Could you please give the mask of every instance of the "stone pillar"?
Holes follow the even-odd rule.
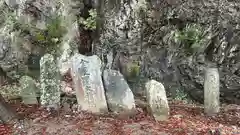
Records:
[[[56,110],[59,104],[60,106],[60,78],[59,71],[53,56],[50,54],[46,54],[41,58],[40,63],[40,76],[41,94],[41,104],[47,107],[54,107]]]
[[[205,72],[204,89],[204,111],[206,114],[207,115],[213,115],[219,112],[220,108],[220,103],[219,99],[220,95],[220,85],[218,69],[216,68],[207,68]]]

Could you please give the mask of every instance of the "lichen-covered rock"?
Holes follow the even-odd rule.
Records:
[[[0,57],[5,57],[0,59],[0,66],[7,74],[11,78],[16,79],[20,78],[19,73],[24,74],[25,71],[19,71],[19,66],[23,70],[23,65],[27,65],[27,59],[29,54],[39,55],[42,56],[46,52],[54,51],[60,54],[63,52],[69,50],[64,46],[72,46],[73,38],[77,33],[78,30],[75,22],[78,9],[77,8],[73,9],[72,6],[78,6],[77,2],[70,0],[67,1],[63,0],[4,0],[0,2],[0,8],[2,12],[0,13],[1,19],[0,27],[3,38],[0,39]],[[16,43],[17,46],[12,46],[16,44],[12,41],[13,40],[8,38],[12,36],[17,39]],[[65,27],[69,32],[65,36]],[[72,31],[72,24],[74,27],[75,31]],[[22,56],[27,57],[22,61]],[[48,35],[44,35],[47,31]],[[60,19],[55,22],[53,22],[57,19]],[[14,34],[16,32],[19,34]],[[10,40],[10,42],[5,40]],[[62,40],[62,36],[64,39]],[[18,56],[23,55],[20,57]]]
[[[54,106],[58,107],[59,104],[60,106],[60,92],[61,94],[60,85],[60,79],[59,70],[55,61],[54,57],[50,54],[46,54],[41,58],[40,63],[40,76],[41,94],[41,104],[45,106]]]
[[[38,103],[37,98],[37,92],[38,92],[37,88],[35,84],[35,82],[31,77],[27,76],[22,76],[19,81],[19,82],[21,86],[20,89],[21,87],[21,96],[24,104],[36,104]]]
[[[25,63],[27,59],[27,55],[20,51],[17,47],[16,40],[12,37],[15,36],[15,33],[10,34],[12,35],[3,32],[4,29],[2,27],[0,34],[0,66],[5,73],[6,73],[8,77],[14,80],[19,79],[21,75],[23,75],[27,70],[27,66],[26,68],[24,61]],[[5,32],[7,32],[6,30]]]
[[[71,77],[72,75],[74,90],[76,91],[76,95],[77,99],[80,109],[98,113],[98,112],[107,111],[107,106],[104,88],[103,86],[102,77],[101,67],[102,65],[101,61],[99,57],[95,55],[91,56],[86,56],[79,54],[75,54],[72,58]]]
[[[77,49],[76,46],[76,42],[74,40],[76,37],[78,33],[77,31],[78,29],[77,25],[78,26],[76,22],[72,22],[71,26],[68,26],[69,29],[68,30],[67,34],[63,37],[63,41],[61,47],[61,49],[62,53],[60,57],[59,56],[58,64],[60,71],[61,75],[65,75],[69,70],[71,67],[71,54],[76,54]]]
[[[62,23],[66,28],[67,30],[66,34],[63,36],[61,45],[60,50],[62,52],[60,56],[58,61],[58,65],[60,70],[61,75],[63,75],[67,73],[71,67],[71,60],[72,54],[78,53],[78,47],[76,39],[77,38],[79,37],[79,31],[78,25],[79,25],[76,20],[77,18],[76,16],[78,12],[79,8],[76,7],[79,7],[79,1],[73,1],[69,2],[65,1],[62,1],[62,4],[64,8],[61,9]],[[76,8],[73,8],[74,7]]]
[[[19,4],[25,0],[18,0],[20,1],[16,0],[4,0],[4,1],[7,5],[8,7],[12,9],[16,9]]]
[[[10,11],[4,1],[1,1],[0,4],[1,13],[0,14],[2,21],[1,19],[0,32],[0,66],[7,75],[10,78],[14,80],[19,79],[21,75],[23,75],[26,70],[27,70],[24,64],[25,61],[26,63],[27,58],[27,54],[23,51],[21,49],[19,45],[19,41],[18,36],[19,36],[19,32],[13,31],[14,27],[14,21],[15,17],[13,13],[11,12]]]
[[[109,109],[114,112],[118,112],[131,111],[135,109],[135,103],[134,96],[131,90],[128,85],[123,76],[119,71],[113,70],[104,70],[103,75],[103,80],[105,88],[106,97]]]
[[[156,1],[152,1],[148,4],[152,7],[145,18],[147,23],[142,25],[148,25],[144,28],[143,36],[144,38],[142,43],[143,48],[138,44],[129,47],[130,52],[137,52],[130,57],[134,57],[140,54],[143,56],[142,70],[141,71],[144,76],[151,78],[163,83],[169,95],[175,94],[175,91],[181,87],[193,100],[203,103],[204,101],[204,76],[205,68],[210,63],[218,63],[220,78],[220,98],[221,102],[240,104],[240,59],[239,32],[239,20],[238,8],[240,5],[240,1],[233,0],[235,1],[222,0],[218,1],[206,0],[196,2],[179,0],[175,1],[174,0],[163,3]],[[221,11],[217,16],[215,11]],[[139,51],[135,51],[137,46]],[[181,34],[179,36],[179,30]]]
[[[240,57],[238,41],[240,36],[239,32],[239,18],[238,9],[240,2],[235,0],[231,1],[225,0],[215,1],[211,0],[195,1],[182,1],[184,0],[158,2],[158,0],[147,1],[143,0],[118,0],[116,1],[107,1],[101,12],[104,13],[105,26],[100,39],[102,44],[96,45],[97,51],[94,50],[99,57],[108,53],[110,49],[114,49],[118,52],[129,52],[129,58],[133,60],[137,60],[141,68],[141,74],[146,77],[155,79],[163,83],[168,93],[172,95],[180,87],[190,95],[193,99],[203,103],[204,99],[203,95],[204,79],[204,68],[211,62],[218,63],[220,75],[220,100],[229,103],[240,103],[240,61]],[[39,53],[43,54],[45,47],[37,47],[40,40],[44,39],[43,35],[35,33],[35,30],[46,30],[53,17],[52,15],[60,16],[61,26],[65,26],[68,32],[57,32],[61,29],[57,29],[52,33],[58,33],[63,34],[58,38],[52,38],[43,42],[45,44],[46,42],[57,41],[57,49],[61,55],[58,64],[63,75],[69,69],[67,59],[71,57],[73,50],[76,50],[75,36],[79,37],[76,19],[76,15],[79,15],[79,11],[84,7],[83,1],[67,0],[2,0],[0,3],[0,21],[0,31],[5,39],[11,37],[17,37],[20,39],[16,45],[20,46],[24,49],[17,49],[12,42],[0,44],[0,66],[6,72],[8,77],[15,79],[20,77],[19,73],[25,72],[24,65],[25,61],[22,57],[28,57],[28,53]],[[93,2],[98,7],[97,3],[89,0],[84,2]],[[19,35],[15,33],[16,31],[21,33]],[[32,41],[38,36],[37,40]],[[18,53],[16,58],[16,52]]]
[[[123,47],[125,51],[131,49],[134,45],[134,49],[135,49],[140,52],[140,48],[135,46],[140,46],[141,42],[141,37],[142,17],[144,16],[141,16],[143,12],[141,11],[145,11],[147,6],[147,2],[144,0],[137,1],[137,0],[128,1],[120,0],[119,1],[109,2],[106,5],[104,10],[103,11],[106,18],[104,23],[105,27],[104,30],[106,31],[100,36],[101,43],[102,41],[103,46],[97,46],[98,50],[102,50],[99,52],[102,52],[104,56],[109,50],[109,48],[112,49],[116,47],[115,45],[118,44],[117,48],[119,49],[119,48],[123,49]],[[117,51],[121,51],[122,50],[117,50]]]
[[[207,115],[216,115],[220,110],[220,100],[219,102],[220,93],[219,89],[220,87],[219,76],[218,69],[216,68],[207,68],[206,70],[204,84],[204,110]]]
[[[170,111],[167,98],[166,93],[164,86],[160,83],[154,80],[149,80],[151,81],[147,82],[145,86],[146,94],[147,101],[150,107],[149,109],[150,113],[154,116],[155,120],[164,121],[168,119]]]

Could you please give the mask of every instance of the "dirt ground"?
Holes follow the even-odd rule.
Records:
[[[0,135],[209,135],[218,135],[218,131],[223,135],[240,135],[240,106],[235,105],[231,105],[225,106],[217,116],[213,117],[207,117],[203,115],[203,111],[202,107],[194,107],[194,106],[185,104],[181,102],[176,101],[171,103],[170,102],[171,113],[168,121],[164,122],[157,122],[151,117],[144,112],[142,108],[137,108],[137,114],[131,117],[121,116],[122,115],[105,114],[95,115],[90,113],[84,112],[74,112],[74,110],[70,110],[63,107],[59,112],[51,113],[45,109],[37,106],[27,106],[20,103],[11,103],[12,106],[17,110],[18,114],[25,117],[28,124],[25,125],[25,127],[17,129],[10,125],[0,125]]]

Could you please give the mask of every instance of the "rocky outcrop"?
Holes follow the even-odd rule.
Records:
[[[187,57],[188,60],[179,59],[179,55],[174,57],[173,51],[175,49],[168,49],[168,57],[172,57],[170,62],[173,68],[175,64],[178,69],[179,73],[178,79],[180,83],[191,96],[195,99],[201,99],[198,101],[202,101],[203,83],[204,73],[204,69],[213,63],[217,65],[220,74],[221,94],[221,100],[234,103],[240,103],[239,97],[240,87],[240,73],[240,58],[240,46],[238,45],[239,37],[239,29],[237,24],[239,23],[239,16],[237,6],[232,5],[240,5],[239,1],[231,1],[220,0],[218,5],[216,1],[207,1],[207,0],[200,3],[192,3],[189,1],[179,5],[183,6],[172,5],[172,11],[178,14],[179,17],[175,17],[180,20],[186,24],[199,24],[202,29],[202,38],[198,42],[198,51]],[[167,39],[164,36],[163,39]],[[196,10],[191,10],[194,8]],[[182,61],[178,63],[177,61]],[[185,53],[181,51],[179,52]]]
[[[153,0],[150,3],[151,10],[148,10],[146,18],[144,22],[144,31],[142,36],[143,40],[143,47],[142,52],[136,50],[135,48],[140,48],[140,44],[133,44],[130,48],[131,57],[135,57],[142,53],[143,61],[141,65],[143,76],[155,79],[163,83],[169,95],[174,95],[176,90],[179,89],[184,90],[193,99],[203,103],[203,95],[204,71],[208,66],[215,65],[218,67],[220,76],[220,91],[221,95],[220,100],[225,102],[236,103],[240,103],[240,61],[239,30],[239,11],[238,7],[240,4],[238,1],[234,1],[220,0],[218,5],[218,1],[206,0],[196,2],[190,1],[184,1],[180,0],[176,1],[166,1],[159,3]]]
[[[129,66],[134,68],[140,65],[141,73],[142,76],[156,80],[163,83],[169,95],[174,95],[177,89],[183,90],[194,99],[203,103],[203,95],[204,71],[208,66],[214,64],[219,68],[221,101],[235,103],[240,103],[240,69],[239,22],[239,8],[240,2],[224,0],[217,1],[211,0],[194,1],[172,0],[164,0],[161,2],[154,0],[147,1],[143,0],[135,1],[137,0],[127,1],[119,0],[114,2],[108,1],[100,12],[105,14],[105,26],[100,37],[101,44],[94,44],[96,48],[92,48],[99,57],[103,60],[102,55],[106,54],[113,49],[113,58],[117,52],[124,53],[130,60],[135,62],[137,66]],[[15,79],[20,77],[22,73],[26,73],[26,62],[30,54],[45,53],[55,51],[59,56],[59,65],[62,74],[66,73],[68,68],[67,60],[72,54],[77,53],[79,33],[79,24],[74,20],[78,19],[79,11],[83,11],[85,4],[79,1],[49,0],[22,0],[18,1],[6,0],[0,2],[0,8],[6,12],[0,12],[1,19],[3,20],[0,24],[1,29],[0,42],[0,66],[8,76]],[[86,2],[94,2],[90,5],[97,8],[100,7],[96,1],[87,0]],[[62,49],[53,50],[54,46]],[[18,45],[22,47],[12,47]],[[45,45],[50,45],[51,47]]]
[[[2,12],[0,13],[1,19],[4,18],[0,25],[1,30],[0,47],[0,66],[7,75],[9,77],[13,79],[19,79],[20,76],[28,73],[27,68],[28,70],[27,64],[31,69],[34,63],[37,67],[36,70],[39,70],[39,59],[33,63],[33,57],[39,56],[39,58],[45,54],[43,53],[49,53],[53,54],[57,56],[64,54],[63,58],[67,54],[62,52],[75,49],[78,47],[71,47],[77,44],[73,42],[74,38],[77,34],[78,29],[73,22],[76,22],[76,15],[79,9],[72,7],[80,5],[76,2],[72,1],[40,0],[22,0],[18,1],[6,0],[5,1],[1,1],[0,6]]]

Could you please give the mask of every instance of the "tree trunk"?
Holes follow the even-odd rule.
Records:
[[[16,112],[12,110],[12,108],[10,106],[5,100],[0,93],[0,118],[4,123],[8,123],[13,121],[18,120],[18,117]]]

